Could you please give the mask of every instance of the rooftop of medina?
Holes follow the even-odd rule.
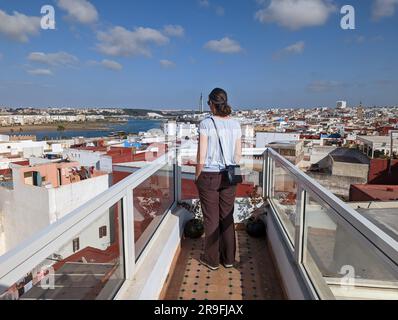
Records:
[[[372,212],[357,210],[343,202],[271,149],[243,149],[244,182],[238,186],[235,215],[237,234],[237,260],[234,268],[208,271],[198,260],[202,245],[202,239],[189,239],[184,237],[184,226],[193,216],[182,203],[194,203],[198,197],[194,182],[194,169],[191,163],[195,150],[182,146],[170,149],[148,163],[118,165],[120,181],[37,233],[0,257],[0,299],[52,300],[59,299],[129,299],[232,300],[273,299],[398,299],[398,243],[394,229],[376,219]],[[246,233],[243,222],[254,210],[266,226],[266,236],[254,239]],[[261,200],[253,204],[253,191]]]

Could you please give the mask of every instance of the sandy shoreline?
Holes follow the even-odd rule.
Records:
[[[52,131],[57,131],[58,126],[61,125],[65,128],[65,131],[83,130],[88,131],[93,131],[108,130],[110,126],[115,124],[114,122],[110,122],[102,123],[94,122],[92,123],[59,123],[55,124],[35,125],[18,126],[8,127],[0,127],[0,133],[15,134],[22,134],[25,132],[29,132]]]

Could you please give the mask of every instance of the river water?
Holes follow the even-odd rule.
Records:
[[[87,130],[83,129],[75,130],[66,130],[62,132],[59,132],[55,130],[29,131],[24,131],[21,133],[16,132],[15,135],[35,135],[38,141],[46,139],[55,139],[68,138],[83,137],[88,138],[101,137],[105,137],[109,136],[113,132],[122,131],[128,133],[138,133],[143,131],[147,131],[151,129],[163,129],[163,123],[165,122],[154,120],[143,120],[131,119],[125,123],[115,124],[111,124],[108,129],[94,130]],[[7,133],[11,135],[13,133]]]

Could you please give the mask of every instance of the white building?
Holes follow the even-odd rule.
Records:
[[[347,107],[347,101],[337,101],[336,105],[337,109],[346,109]]]
[[[109,185],[108,178],[108,174],[97,172],[90,178],[79,181],[78,179],[72,183],[70,179],[76,179],[71,170],[79,167],[79,163],[65,163],[63,164],[45,164],[33,167],[21,166],[13,166],[12,169],[13,178],[12,183],[12,188],[0,187],[0,215],[2,223],[4,241],[3,250],[8,251],[15,247],[49,225],[55,222],[96,196],[108,189]],[[96,243],[92,238],[91,246]],[[100,242],[97,247],[102,247]]]
[[[198,135],[198,129],[196,125],[195,124],[187,123],[178,123],[177,128],[177,136],[179,139],[183,139],[187,137],[190,138]]]
[[[248,138],[250,139],[254,138],[255,134],[254,126],[249,124],[244,124],[246,125],[242,125],[242,137],[244,138]]]
[[[46,150],[49,150],[49,147],[46,141],[37,141],[25,140],[27,141],[4,142],[0,142],[0,154],[6,154],[17,155],[21,153],[27,153],[24,157],[35,156],[42,156]]]
[[[177,133],[177,125],[176,121],[168,121],[168,122],[164,124],[164,133],[166,136],[170,136],[175,137]]]
[[[65,149],[62,153],[62,158],[70,161],[74,161],[79,162],[80,165],[86,167],[95,167],[96,170],[98,170],[109,173],[112,173],[112,157],[108,155],[104,152],[85,150],[71,149]]]
[[[8,135],[0,135],[0,142],[9,142],[10,138]]]

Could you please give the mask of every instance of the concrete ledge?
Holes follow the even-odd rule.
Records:
[[[268,207],[266,217],[264,217],[267,227],[267,236],[271,251],[281,278],[285,294],[289,300],[309,300],[313,299],[308,290],[301,276],[293,256],[291,254],[290,250],[284,242],[284,240],[281,234],[280,228],[272,210],[271,207]]]

